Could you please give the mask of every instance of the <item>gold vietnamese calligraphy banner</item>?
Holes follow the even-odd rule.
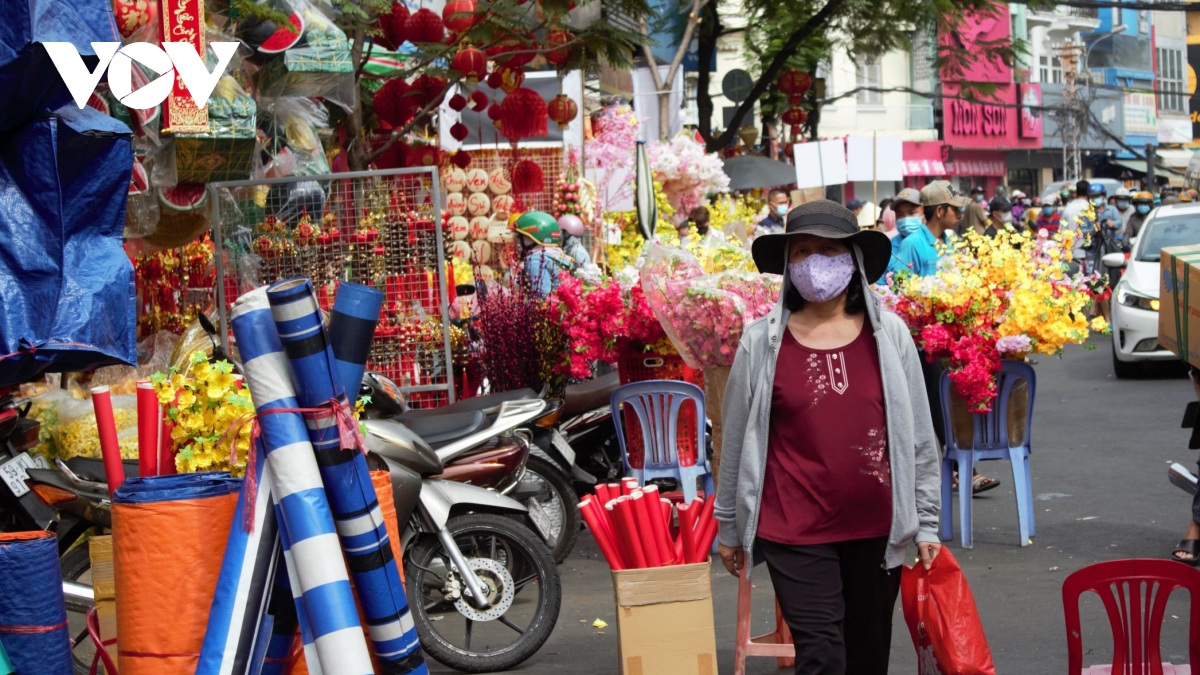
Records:
[[[162,0],[160,12],[161,20],[161,38],[163,42],[185,42],[194,46],[202,61],[206,60],[206,45],[204,31],[204,0]],[[172,91],[164,104],[164,132],[177,133],[206,133],[210,130],[207,108],[197,107],[177,71]]]

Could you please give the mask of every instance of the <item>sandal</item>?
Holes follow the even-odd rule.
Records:
[[[1194,567],[1200,564],[1200,540],[1190,539],[1183,539],[1172,553],[1171,558],[1177,561]],[[1192,556],[1191,558],[1183,558],[1177,555],[1179,553],[1186,553]]]
[[[1000,486],[1000,480],[980,475],[975,475],[972,479],[972,494],[977,495]]]

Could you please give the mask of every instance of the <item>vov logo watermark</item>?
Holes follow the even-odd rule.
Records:
[[[208,42],[219,59],[213,71],[209,70],[193,44],[185,42],[164,42],[161,47],[143,41],[123,46],[117,42],[95,42],[90,44],[100,60],[93,72],[89,70],[73,44],[66,42],[45,42],[44,46],[78,107],[84,108],[107,68],[110,91],[127,107],[142,110],[158,107],[171,94],[177,74],[198,108],[203,108],[238,48],[239,42]],[[132,66],[134,60],[160,76],[133,92]]]

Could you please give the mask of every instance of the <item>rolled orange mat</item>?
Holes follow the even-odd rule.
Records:
[[[400,572],[401,580],[404,581],[404,569],[401,552],[401,535],[394,503],[393,488],[389,471],[371,471],[371,478],[384,519],[393,554]]]
[[[116,493],[112,510],[115,587],[117,598],[117,633],[120,637],[118,667],[122,675],[191,675],[195,672],[208,621],[209,609],[219,575],[241,483],[219,472],[128,479]]]

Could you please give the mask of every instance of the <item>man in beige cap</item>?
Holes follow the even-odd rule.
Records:
[[[935,275],[940,254],[937,244],[946,242],[946,233],[953,231],[962,216],[963,210],[969,203],[969,198],[955,193],[948,181],[934,181],[920,190],[920,201],[924,211],[925,223],[903,241],[898,255],[900,263],[915,274],[922,276]]]
[[[891,207],[895,214],[896,236],[892,238],[892,253],[887,272],[892,275],[908,268],[902,263],[899,256],[900,250],[904,240],[915,233],[923,224],[920,195],[919,191],[914,188],[905,188],[893,199]]]

